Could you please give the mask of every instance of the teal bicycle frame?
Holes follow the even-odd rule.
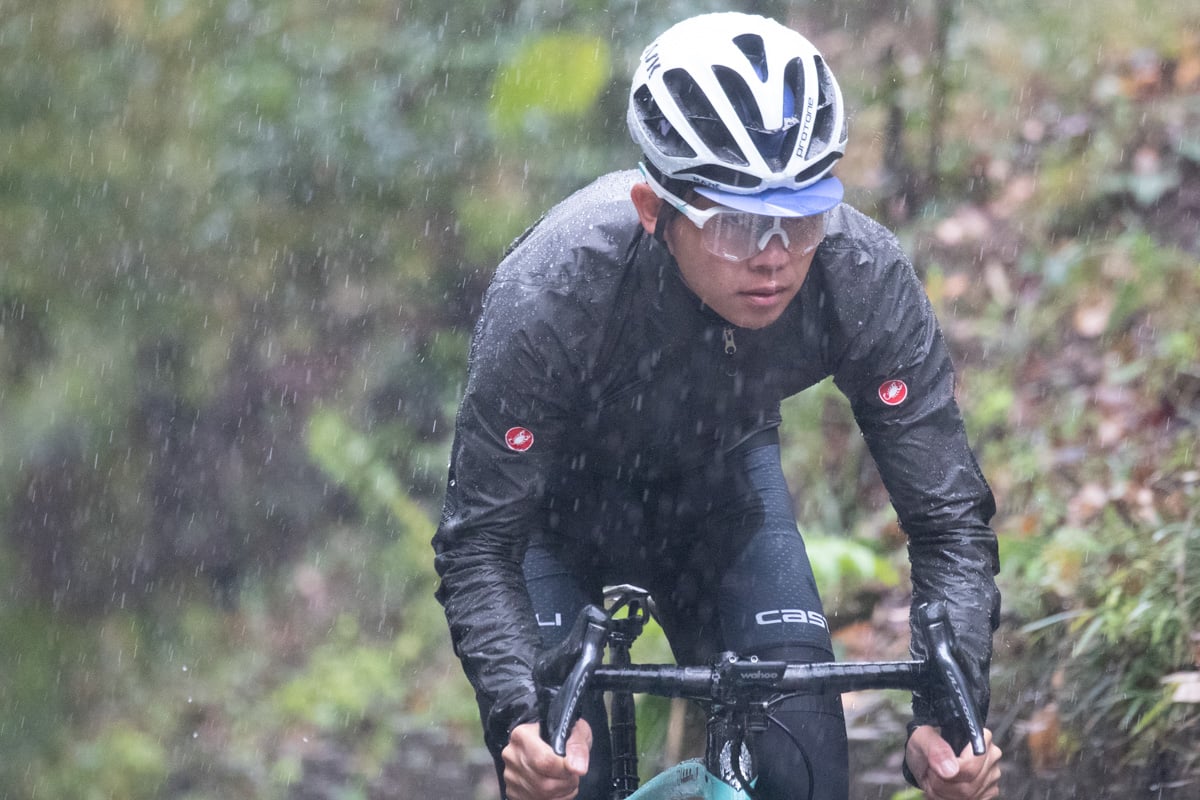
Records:
[[[692,759],[678,763],[657,775],[627,798],[627,800],[749,800],[750,795],[740,789],[730,785],[707,770],[701,759]]]

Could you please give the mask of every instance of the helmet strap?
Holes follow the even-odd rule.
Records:
[[[671,222],[679,215],[676,209],[667,202],[662,200],[660,210],[657,217],[653,236],[655,240],[667,247],[666,232]]]
[[[666,176],[647,158],[642,162],[654,179],[668,191],[680,198],[687,198],[692,191],[694,186],[692,182]],[[668,202],[662,200],[655,227],[654,238],[665,246],[667,245],[665,237],[667,229],[672,221],[681,214]]]

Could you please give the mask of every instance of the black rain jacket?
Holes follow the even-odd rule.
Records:
[[[488,743],[498,753],[515,725],[537,718],[531,671],[540,640],[521,572],[522,558],[531,536],[544,530],[558,477],[575,470],[641,487],[708,464],[749,436],[780,424],[780,401],[831,376],[849,402],[908,538],[915,603],[945,598],[977,698],[986,714],[993,631],[998,621],[997,544],[990,526],[994,500],[968,445],[954,395],[954,370],[924,289],[892,234],[845,203],[829,213],[828,230],[800,292],[779,320],[762,330],[734,329],[689,291],[667,249],[642,229],[629,196],[636,172],[608,174],[559,204],[520,239],[495,271],[472,342],[468,383],[459,409],[443,515],[433,542],[443,604],[455,649],[480,700]],[[916,722],[933,722],[927,698],[913,698]]]

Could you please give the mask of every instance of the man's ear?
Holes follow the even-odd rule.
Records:
[[[647,233],[653,236],[655,232],[659,217],[664,201],[656,195],[648,183],[642,182],[634,185],[631,189],[631,199],[638,213],[639,220]]]

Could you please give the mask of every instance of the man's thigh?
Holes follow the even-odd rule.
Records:
[[[726,484],[705,494],[709,510],[696,518],[689,540],[682,540],[677,567],[663,572],[671,584],[660,607],[678,661],[702,664],[724,650],[765,659],[816,662],[833,660],[831,637],[805,546],[797,527],[791,499],[782,471],[777,444],[748,449],[729,461]],[[772,712],[773,723],[754,741],[753,750],[760,768],[759,787],[763,800],[845,800],[848,790],[848,747],[840,697],[800,696],[786,700]]]
[[[817,650],[832,658],[831,641],[818,590],[781,467],[778,443],[769,443],[727,455],[721,482],[707,480],[692,487],[680,487],[673,518],[655,517],[663,538],[671,542],[661,562],[655,565],[658,598],[679,659],[706,660],[724,649],[751,655],[761,649],[795,645]]]

